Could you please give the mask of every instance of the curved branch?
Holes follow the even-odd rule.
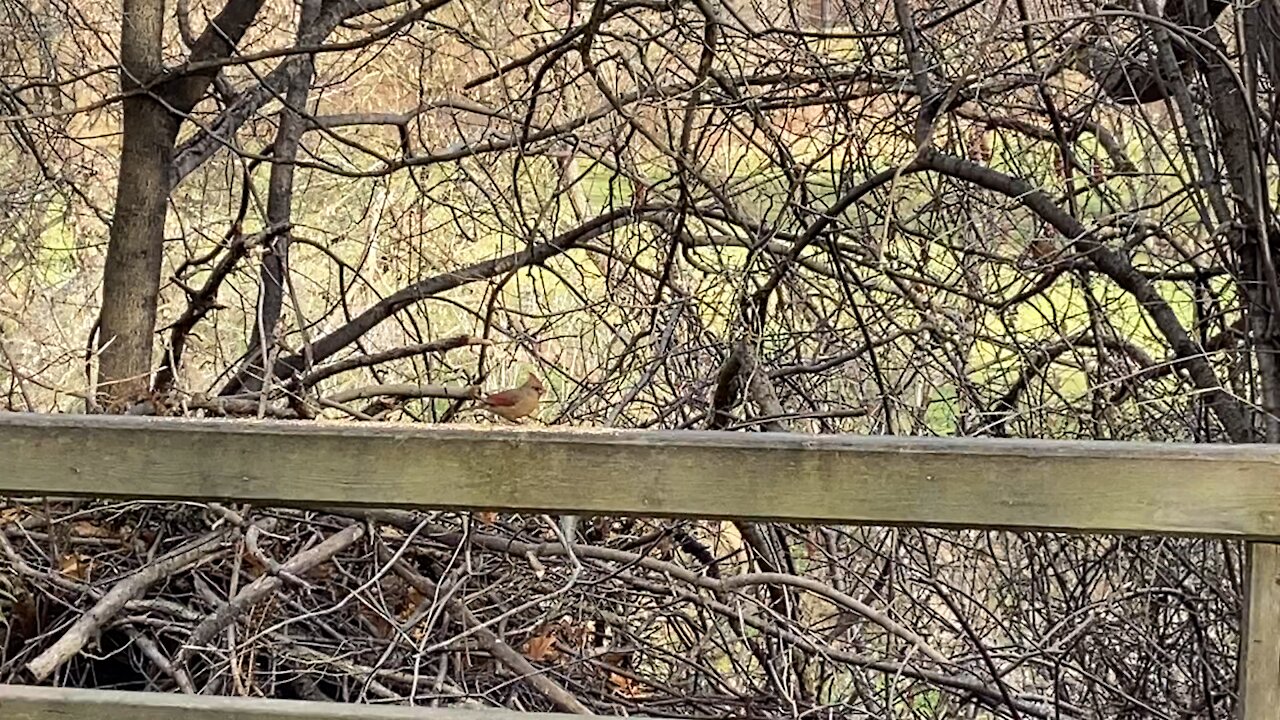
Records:
[[[474,282],[499,276],[520,268],[541,264],[576,247],[586,241],[632,223],[656,219],[665,211],[659,208],[649,207],[636,210],[623,208],[600,215],[544,243],[533,245],[528,249],[479,263],[454,271],[433,276],[410,285],[381,300],[342,326],[315,341],[311,348],[310,362],[321,362],[357,340],[385,320],[397,313],[423,300]],[[277,360],[274,366],[275,377],[286,380],[296,377],[303,369],[307,358],[298,353]],[[218,394],[225,396],[238,393],[247,379],[242,369]]]
[[[332,376],[358,368],[367,367],[399,359],[434,353],[444,353],[450,350],[471,345],[488,345],[493,343],[488,339],[467,335],[459,335],[444,339],[394,348],[381,352],[348,358],[317,369],[300,379],[299,384],[303,387],[310,387]]]
[[[1147,278],[1133,266],[1128,257],[1103,244],[1079,221],[1054,203],[1050,197],[1025,181],[950,155],[935,151],[926,154],[920,164],[939,173],[969,182],[1013,199],[1051,225],[1070,242],[1075,252],[1087,259],[1102,273],[1135,298],[1168,343],[1195,387],[1205,392],[1217,418],[1233,442],[1248,442],[1254,440],[1255,433],[1239,401],[1223,389],[1203,350],[1190,336],[1171,307]]]
[[[1003,436],[1006,423],[1011,419],[1018,401],[1034,379],[1040,376],[1062,355],[1073,348],[1096,348],[1099,342],[1092,333],[1086,331],[1067,338],[1048,343],[1028,355],[1025,368],[1017,379],[1001,397],[994,401],[988,414],[999,416],[987,427],[992,434]],[[1122,400],[1130,390],[1133,381],[1152,379],[1172,372],[1174,366],[1159,363],[1141,348],[1133,343],[1114,336],[1105,336],[1100,341],[1103,346],[1129,356],[1142,370],[1126,379],[1124,384],[1111,398],[1110,403],[1115,404]]]
[[[1154,52],[1140,58],[1129,52],[1122,53],[1111,47],[1099,47],[1101,41],[1114,42],[1104,31],[1076,49],[1074,60],[1075,69],[1095,81],[1109,99],[1119,105],[1138,105],[1170,99],[1174,89],[1174,80],[1166,70],[1187,71],[1194,60],[1194,52],[1181,42],[1172,47],[1176,68],[1162,68]],[[1132,11],[1112,9],[1098,13],[1100,18],[1129,17],[1171,29],[1187,27],[1209,27],[1230,3],[1223,0],[1206,0],[1203,6],[1196,0],[1168,0],[1160,17]],[[1207,18],[1197,18],[1199,7],[1205,8]]]

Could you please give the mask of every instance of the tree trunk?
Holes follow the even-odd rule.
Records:
[[[121,85],[125,92],[145,87],[150,92],[127,98],[123,103],[123,141],[114,216],[110,232],[104,279],[99,335],[98,399],[108,411],[121,411],[149,394],[167,205],[172,184],[172,163],[180,122],[199,101],[219,71],[216,63],[157,83],[164,71],[162,48],[165,0],[122,0]],[[229,0],[193,45],[189,60],[194,66],[229,57],[265,0]]]
[[[111,227],[105,268],[99,338],[99,400],[108,410],[118,411],[148,394],[168,192],[168,173],[179,121],[155,98],[139,94],[123,101],[123,144],[114,215]],[[165,0],[124,0],[121,42],[121,88],[128,91],[154,79],[162,70],[161,49]]]
[[[306,121],[306,106],[309,99],[315,64],[313,55],[304,55],[297,63],[290,81],[272,151],[273,160],[268,187],[267,219],[269,227],[286,227],[291,221],[295,163]],[[272,237],[262,262],[257,313],[249,344],[248,367],[243,386],[232,383],[235,392],[246,390],[257,391],[270,383],[268,368],[272,368],[277,326],[280,320],[287,280],[291,232],[286,230]],[[303,3],[298,32],[298,46],[320,44],[329,29],[319,25],[321,0],[307,0]]]

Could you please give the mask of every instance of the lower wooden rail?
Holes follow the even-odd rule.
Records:
[[[564,720],[573,716],[563,714],[518,712],[499,709],[416,708],[251,698],[196,696],[192,695],[0,685],[0,718],[7,720]]]

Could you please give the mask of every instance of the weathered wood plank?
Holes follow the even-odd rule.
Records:
[[[1280,713],[1280,545],[1268,543],[1247,543],[1246,550],[1245,579],[1248,590],[1247,605],[1242,619],[1241,640],[1239,717],[1243,720],[1274,720]]]
[[[467,709],[417,708],[245,698],[220,697],[7,685],[0,685],[0,716],[8,720],[188,720],[565,720],[574,716],[563,714],[526,713],[488,708]]]
[[[0,413],[0,495],[54,495],[235,500],[284,505],[354,505],[693,516],[912,525],[1189,534],[1280,541],[1280,447],[828,436],[764,433],[501,429],[289,422],[256,422]]]

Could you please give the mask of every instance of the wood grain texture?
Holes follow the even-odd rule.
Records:
[[[1188,534],[1280,541],[1280,447],[833,436],[761,433],[466,428],[272,421],[233,421],[0,413],[0,494],[236,500],[279,505],[344,505],[695,516],[852,523]]]
[[[0,716],[7,720],[375,720],[566,720],[575,716],[565,714],[527,713],[488,708],[464,709],[393,707],[352,704],[185,695],[7,685],[0,685]]]
[[[1241,720],[1273,720],[1280,715],[1280,545],[1265,543],[1249,543],[1247,547],[1246,582],[1248,589],[1248,603],[1243,617],[1240,669],[1240,705],[1238,715]]]

